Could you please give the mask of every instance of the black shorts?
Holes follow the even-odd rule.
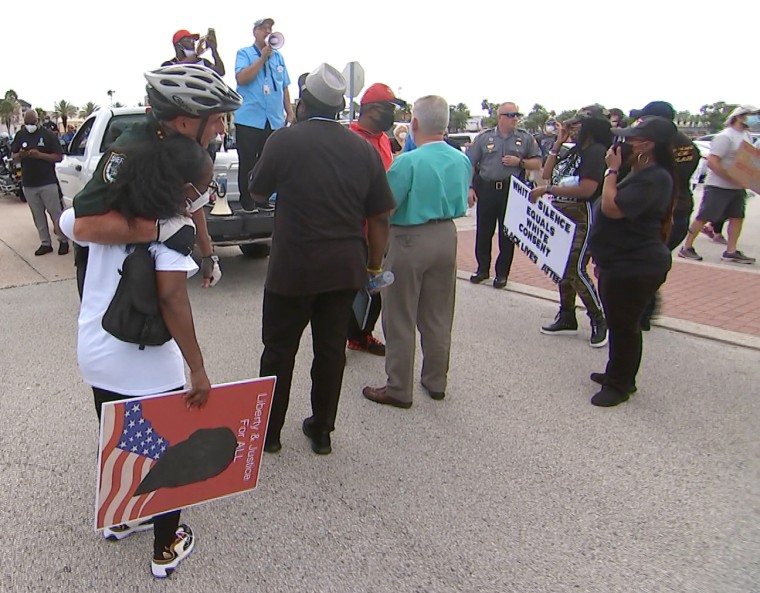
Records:
[[[703,221],[708,221],[715,222],[730,219],[743,219],[745,215],[746,192],[742,189],[727,189],[714,186],[705,186],[701,204],[696,219]]]

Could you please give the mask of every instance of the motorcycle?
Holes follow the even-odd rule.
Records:
[[[12,159],[11,144],[9,138],[0,139],[0,193],[15,194],[22,202],[26,202],[21,181],[21,167]]]

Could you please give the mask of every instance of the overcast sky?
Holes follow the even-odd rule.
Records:
[[[723,0],[719,6],[698,8],[696,3],[655,0],[615,3],[598,0],[539,0],[527,3],[438,2],[413,0],[397,3],[362,2],[327,4],[301,0],[265,3],[224,0],[144,1],[107,3],[85,0],[64,4],[47,0],[36,1],[33,14],[17,5],[16,17],[3,30],[4,62],[0,72],[0,94],[11,87],[26,101],[49,110],[61,98],[80,106],[89,100],[107,107],[109,88],[116,91],[114,100],[133,106],[145,96],[143,72],[174,56],[171,37],[178,28],[201,33],[214,26],[229,82],[233,85],[236,50],[252,43],[252,24],[257,18],[272,17],[286,39],[283,54],[292,80],[291,95],[295,97],[298,74],[311,70],[324,60],[340,69],[354,59],[364,66],[367,84],[384,81],[408,101],[426,94],[440,94],[451,104],[462,102],[479,115],[481,101],[516,101],[525,114],[536,101],[557,112],[596,102],[629,110],[656,99],[668,100],[679,110],[697,111],[702,104],[720,101],[760,104],[756,73],[757,40],[750,0]],[[749,27],[741,34],[742,12]],[[354,16],[345,15],[344,6],[353,8]]]

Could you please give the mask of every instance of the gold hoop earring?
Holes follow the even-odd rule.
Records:
[[[643,153],[638,153],[636,159],[637,157],[637,162],[640,164],[645,165],[649,163],[649,157]],[[646,159],[642,161],[642,156]]]

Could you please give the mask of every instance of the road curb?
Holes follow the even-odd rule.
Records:
[[[760,351],[760,337],[734,332],[711,326],[671,317],[660,316],[652,321],[652,325],[673,331],[736,346]],[[558,292],[509,281],[505,290],[548,301],[559,303]],[[457,270],[457,279],[469,282],[470,271]],[[583,309],[581,304],[578,309]]]

